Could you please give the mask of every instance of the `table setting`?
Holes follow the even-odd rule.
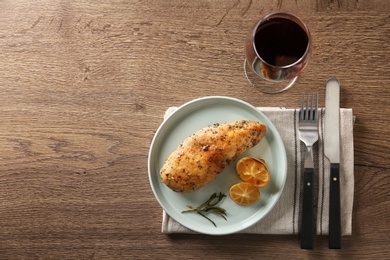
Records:
[[[301,173],[303,148],[300,143],[298,136],[298,109],[294,108],[283,108],[257,107],[257,109],[266,115],[274,123],[283,140],[283,143],[286,147],[288,166],[287,165],[286,183],[280,199],[275,206],[276,208],[269,212],[267,217],[260,222],[238,232],[261,234],[298,234],[299,230],[298,225],[300,218],[299,214],[300,200]],[[342,228],[343,235],[352,235],[352,215],[354,186],[353,169],[353,125],[354,117],[351,109],[341,109],[340,114],[342,126],[340,130],[340,138],[343,140],[341,150],[343,161],[341,164],[343,168],[341,174],[343,182],[342,187],[341,199],[343,207],[342,217],[343,221]],[[317,176],[319,182],[317,186],[318,192],[318,206],[317,229],[317,235],[328,235],[328,217],[329,193],[330,164],[326,160],[323,151],[323,132],[320,130],[320,145],[317,146],[316,156],[316,170],[321,169]],[[164,212],[162,223],[162,233],[181,233],[194,232],[189,229],[182,226]],[[323,129],[324,118],[324,109],[320,109],[320,119],[321,125],[319,129]],[[177,107],[170,107],[165,114],[165,118],[178,109]],[[212,227],[207,228],[212,232]]]
[[[329,235],[329,249],[341,249],[341,235],[351,235],[354,184],[353,169],[353,109],[340,109],[340,81],[336,78],[329,78],[326,83],[326,108],[318,109],[318,93],[303,95],[301,108],[256,108],[242,101],[229,97],[206,97],[191,101],[178,108],[173,106],[166,110],[163,123],[156,132],[150,148],[148,165],[150,182],[155,196],[163,208],[162,233],[186,233],[197,232],[213,235],[225,235],[237,232],[265,234],[300,234],[301,249],[313,249],[315,235]],[[266,125],[266,144],[250,148],[245,154],[264,160],[269,169],[272,189],[263,189],[261,203],[251,207],[240,207],[228,202],[223,203],[223,220],[219,219],[218,225],[208,217],[208,210],[198,214],[212,222],[216,229],[211,228],[205,223],[183,213],[179,207],[193,203],[200,203],[208,193],[216,192],[229,193],[226,188],[238,181],[227,175],[234,175],[232,167],[222,170],[221,175],[206,188],[187,194],[175,189],[171,190],[161,183],[161,178],[165,174],[161,168],[165,160],[180,143],[187,136],[199,129],[208,125],[218,124],[241,119],[260,121]],[[310,31],[301,19],[291,13],[277,12],[266,15],[260,20],[248,36],[245,48],[246,58],[244,62],[244,69],[248,82],[261,92],[274,94],[282,92],[292,87],[309,61],[312,47]],[[198,176],[209,174],[208,161]],[[195,172],[183,170],[187,173],[178,177],[190,179]],[[185,150],[174,156],[176,159],[191,152]],[[197,150],[196,143],[189,148],[202,155],[202,149]],[[203,141],[207,147],[215,145],[213,141]],[[231,222],[226,219],[232,215],[240,215]],[[230,149],[222,145],[218,154]],[[169,162],[170,167],[181,169],[179,165]],[[229,158],[229,167],[237,157]],[[173,169],[169,174],[178,174]],[[192,161],[188,160],[187,169]],[[226,208],[232,208],[231,214]],[[273,115],[271,119],[266,115]],[[230,190],[230,197],[234,200]]]
[[[389,128],[390,84],[388,65],[390,54],[390,7],[386,1],[368,0],[224,1],[218,0],[180,1],[176,0],[124,1],[25,0],[0,2],[0,200],[0,259],[236,259],[389,259],[389,165],[390,132]]]

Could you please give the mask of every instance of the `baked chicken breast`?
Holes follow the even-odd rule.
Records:
[[[201,129],[184,140],[175,151],[172,152],[163,165],[160,171],[160,175],[163,182],[171,189],[177,192],[190,192],[195,191],[203,187],[212,181],[243,153],[258,144],[262,139],[266,132],[266,126],[258,122],[247,120],[236,121],[216,124]]]

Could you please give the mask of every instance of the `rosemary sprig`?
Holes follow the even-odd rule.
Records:
[[[226,195],[221,192],[219,194],[215,193],[213,193],[209,199],[198,207],[194,207],[189,205],[186,206],[190,209],[184,210],[181,212],[184,213],[195,212],[202,216],[208,220],[216,227],[218,227],[217,226],[213,220],[204,214],[205,213],[212,213],[220,215],[223,218],[227,221],[227,217],[226,210],[220,207],[216,206]]]

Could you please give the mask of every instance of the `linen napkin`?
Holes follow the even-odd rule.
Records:
[[[306,148],[303,143],[299,140],[298,129],[299,126],[298,121],[299,109],[274,107],[258,107],[272,122],[277,129],[284,143],[287,155],[287,159],[288,167],[285,187],[279,200],[271,211],[260,221],[247,229],[240,231],[240,233],[265,234],[299,234],[299,229],[301,221],[300,216],[303,170],[304,153]],[[354,117],[351,109],[342,108],[340,111],[340,140],[341,144],[340,151],[340,194],[342,235],[352,235],[352,218],[354,187],[353,121],[354,123]],[[313,148],[314,152],[315,183],[314,190],[316,206],[316,231],[317,235],[328,235],[329,211],[329,195],[330,163],[324,155],[323,137],[324,125],[324,108],[319,110],[319,139]],[[167,234],[174,233],[197,233],[179,224],[163,210],[162,232]],[[165,118],[178,108],[170,107],[166,112],[164,118]]]

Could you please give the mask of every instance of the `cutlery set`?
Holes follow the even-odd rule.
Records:
[[[340,139],[339,135],[340,125],[340,86],[339,81],[335,78],[330,78],[326,83],[325,119],[324,134],[324,152],[330,163],[329,218],[329,228],[328,247],[331,249],[341,249],[341,224],[340,201],[340,184],[339,180],[340,158]],[[313,146],[318,140],[318,94],[312,94],[302,98],[302,105],[299,114],[299,139],[306,145],[306,151],[304,164],[303,183],[302,219],[301,232],[301,249],[313,249],[315,232],[314,211],[315,210],[314,201],[313,181],[314,179]]]

